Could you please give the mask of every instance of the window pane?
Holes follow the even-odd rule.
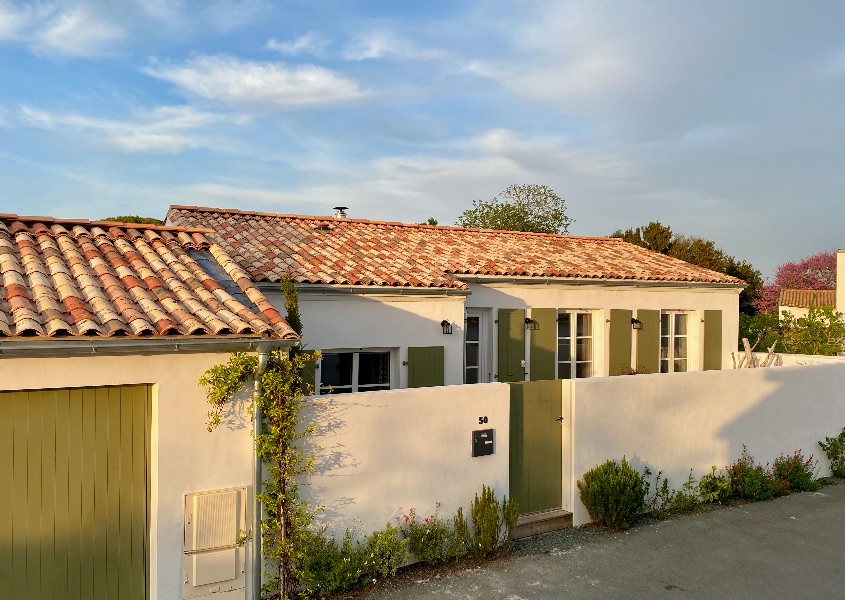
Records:
[[[466,346],[466,367],[479,367],[479,345],[476,343],[468,343]]]
[[[479,379],[478,375],[480,370],[476,367],[466,368],[465,379],[465,384],[473,384],[478,383]]]
[[[687,363],[686,359],[676,359],[674,362],[674,372],[687,372]]]
[[[675,338],[674,343],[674,358],[687,358],[687,337],[681,337],[679,338]]]
[[[466,341],[479,341],[479,317],[468,317],[466,327]]]
[[[660,350],[660,359],[667,359],[669,352],[669,337],[661,337]]]
[[[558,379],[571,379],[571,363],[566,362],[564,363],[558,363]]]
[[[375,384],[386,384],[389,388],[390,379],[389,356],[389,352],[380,352],[376,353],[359,353],[359,366],[358,383],[359,387]]]
[[[390,388],[389,384],[382,385],[371,385],[359,386],[358,389],[359,392],[373,391],[382,390],[389,390]]]
[[[669,361],[667,360],[661,360],[660,363],[660,372],[663,373],[668,373],[669,371]]]
[[[668,336],[669,334],[670,315],[665,313],[661,315],[661,336]]]
[[[674,335],[687,335],[687,314],[675,314],[675,328]]]
[[[560,313],[558,317],[558,338],[570,338],[571,317],[570,313]]]
[[[558,361],[567,361],[571,360],[571,350],[570,341],[567,339],[563,340],[559,340],[558,345]]]
[[[592,339],[590,338],[577,339],[576,354],[576,361],[590,361],[592,358]]]
[[[333,354],[323,354],[320,369],[321,393],[344,393],[352,391],[352,353],[335,353]],[[339,389],[342,391],[334,391],[330,392],[328,388]]]
[[[591,325],[591,314],[577,314],[577,336],[592,336]]]
[[[588,362],[583,363],[576,363],[576,378],[586,378],[591,377],[591,370],[592,364]]]

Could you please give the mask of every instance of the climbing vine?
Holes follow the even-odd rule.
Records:
[[[213,366],[200,379],[199,384],[205,388],[211,409],[208,413],[207,426],[210,432],[219,426],[226,406],[251,378],[260,377],[260,394],[252,402],[250,410],[260,410],[261,426],[255,441],[257,456],[265,466],[266,476],[256,498],[263,504],[265,514],[261,524],[262,554],[268,567],[263,579],[262,594],[269,598],[292,599],[296,594],[296,580],[295,565],[301,562],[299,539],[307,533],[314,512],[300,497],[296,478],[314,471],[314,457],[303,450],[303,441],[314,433],[314,425],[302,422],[300,414],[314,387],[303,381],[303,373],[307,373],[309,364],[319,360],[319,352],[309,352],[297,347],[291,351],[275,350],[269,352],[266,371],[258,374],[258,356],[235,352],[226,364]],[[288,280],[288,286],[282,285],[288,311],[301,334],[296,293],[292,281]]]

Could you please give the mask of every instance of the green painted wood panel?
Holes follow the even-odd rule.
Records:
[[[641,321],[643,325],[643,329],[636,331],[636,337],[637,355],[636,366],[638,370],[644,370],[650,373],[660,373],[660,367],[659,361],[660,351],[660,310],[644,310],[642,309],[637,311],[637,319]]]
[[[145,600],[147,591],[148,513],[148,449],[149,389],[145,386],[0,392],[0,490],[4,490],[0,505],[0,600],[16,598],[61,599],[112,599]]]
[[[721,370],[722,366],[722,311],[718,310],[704,310],[704,351],[703,370]]]
[[[445,350],[443,346],[432,346],[428,347],[408,347],[408,388],[443,386],[445,382]]]
[[[511,384],[511,400],[509,476],[510,494],[517,499],[522,514],[562,507],[562,426],[557,419],[561,416],[562,400],[562,390],[560,381],[538,381]]]
[[[499,382],[520,382],[525,380],[525,367],[523,366],[525,358],[525,309],[499,309],[497,317],[498,325],[498,345],[497,376]]]
[[[608,375],[613,376],[619,375],[631,366],[631,353],[632,327],[631,323],[632,311],[621,309],[611,309],[610,314],[610,323],[608,363]]]
[[[530,345],[530,380],[553,380],[557,378],[556,372],[557,320],[557,310],[553,308],[534,308],[531,313],[531,318],[537,322],[539,329],[529,331]]]

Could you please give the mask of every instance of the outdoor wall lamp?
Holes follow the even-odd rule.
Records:
[[[452,324],[447,320],[443,319],[440,324],[442,329],[442,333],[445,335],[446,334],[452,334],[453,332]]]
[[[541,327],[539,327],[539,323],[535,320],[529,317],[526,317],[525,320],[526,328],[529,330],[537,330]]]
[[[635,318],[631,318],[632,329],[635,330],[642,330],[643,328],[643,323],[639,320]]]

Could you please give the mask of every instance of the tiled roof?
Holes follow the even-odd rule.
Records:
[[[255,286],[245,272],[226,253],[224,249],[208,240],[202,231],[183,228],[0,215],[0,337],[44,336],[57,338],[79,336],[268,335],[272,337],[294,339],[296,335],[281,315]],[[232,281],[222,281],[236,294],[245,296],[242,303],[223,288],[190,254],[198,252],[208,253]]]
[[[257,281],[277,281],[289,271],[299,283],[448,288],[467,289],[467,285],[453,276],[514,276],[743,284],[741,280],[669,257],[614,238],[597,238],[394,223],[348,219],[271,214],[197,207],[172,206],[167,221],[184,226],[209,228],[213,238]]]
[[[793,289],[782,289],[779,296],[779,305],[800,308],[809,308],[811,303],[816,307],[827,306],[835,306],[836,302],[836,290],[815,290]]]

